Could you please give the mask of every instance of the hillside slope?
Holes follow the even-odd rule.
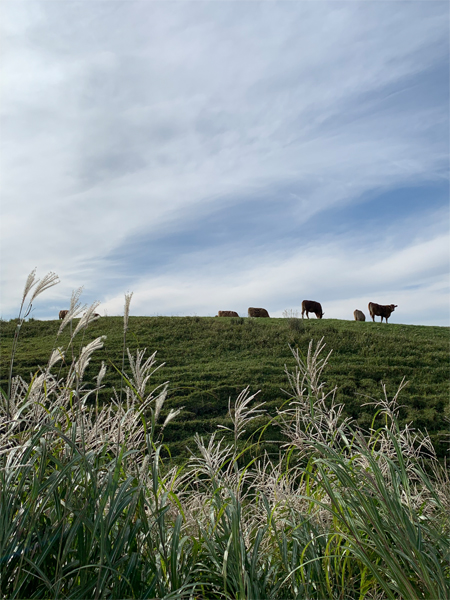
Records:
[[[138,348],[157,351],[158,363],[166,363],[152,375],[151,383],[153,387],[169,380],[169,394],[165,410],[184,406],[183,414],[166,428],[165,439],[173,455],[185,455],[187,446],[193,447],[192,439],[195,433],[205,434],[216,429],[217,424],[226,422],[229,396],[233,399],[248,385],[252,394],[259,390],[258,399],[265,402],[269,413],[274,417],[277,408],[289,400],[287,378],[283,368],[294,369],[294,362],[289,345],[306,354],[310,340],[324,339],[327,350],[333,350],[324,377],[328,389],[337,385],[337,398],[345,404],[345,413],[369,428],[373,414],[373,407],[363,405],[382,396],[381,382],[385,383],[391,397],[404,377],[409,383],[399,399],[404,406],[400,415],[402,421],[412,421],[416,428],[429,430],[440,456],[446,454],[448,425],[443,416],[449,413],[449,328],[416,326],[333,320],[270,319],[178,317],[130,317],[127,345],[133,353]],[[104,317],[75,338],[75,350],[100,335],[106,335],[105,347],[94,355],[84,380],[93,381],[103,359],[110,365],[100,397],[104,403],[111,397],[113,385],[120,389],[120,378],[112,365],[120,368],[122,361],[123,319],[117,317]],[[31,321],[24,324],[20,337],[14,372],[29,380],[29,375],[46,363],[54,345],[66,346],[70,333],[65,330],[56,343],[55,338],[59,323],[55,321]],[[1,323],[1,386],[5,391],[15,321]],[[277,438],[276,429],[272,428],[265,435]]]

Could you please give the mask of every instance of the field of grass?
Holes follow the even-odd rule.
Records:
[[[57,322],[26,322],[17,352],[12,384],[0,401],[0,594],[2,598],[87,599],[159,598],[166,600],[325,600],[410,600],[414,598],[445,600],[450,592],[449,475],[427,435],[399,424],[397,399],[382,398],[369,408],[358,409],[352,386],[335,395],[329,385],[353,379],[380,398],[377,379],[383,377],[390,388],[400,369],[409,365],[418,393],[430,389],[445,369],[443,330],[332,322],[268,321],[201,319],[135,319],[130,322],[129,339],[135,347],[159,345],[168,368],[155,370],[155,359],[134,351],[122,377],[112,365],[122,365],[122,324],[118,318],[92,322],[71,347],[61,335],[57,343],[66,343],[66,353],[52,348]],[[261,415],[251,392],[260,387],[270,413],[278,415],[264,432],[275,443],[254,444],[247,434],[269,419]],[[340,399],[365,424],[366,414],[378,414],[369,432],[344,416]],[[4,373],[15,323],[2,326]],[[306,342],[317,334],[338,349],[329,357],[323,342]],[[163,383],[168,376],[174,386],[167,399]],[[440,379],[433,393],[439,397],[446,387]],[[163,434],[175,458],[167,461]],[[39,364],[46,365],[37,375],[25,376]],[[196,450],[188,458],[183,454],[186,443]],[[184,414],[173,409],[183,402],[188,407]],[[226,418],[229,395],[236,397]],[[109,373],[99,364],[102,358],[109,362]],[[210,434],[211,429],[224,424],[230,427]],[[291,391],[286,396],[278,391],[279,384]],[[425,364],[420,371],[410,366],[420,361]],[[289,371],[283,377],[281,365],[286,361]],[[253,389],[237,394],[250,381]],[[109,334],[105,347],[99,335]],[[287,341],[296,349],[286,352]],[[401,347],[405,354],[391,355]]]
[[[409,383],[400,396],[400,423],[413,422],[413,427],[429,431],[439,457],[445,457],[448,446],[448,424],[443,417],[449,416],[449,328],[359,322],[325,319],[321,320],[184,317],[130,317],[126,344],[132,353],[145,347],[150,355],[157,350],[157,362],[165,365],[153,374],[150,381],[154,387],[168,381],[169,385],[165,411],[185,407],[179,417],[166,427],[164,439],[173,457],[183,459],[188,456],[187,447],[194,447],[194,434],[206,435],[216,430],[218,424],[227,424],[228,398],[234,400],[247,385],[252,393],[261,390],[257,397],[272,417],[289,399],[287,378],[284,372],[285,364],[290,371],[295,362],[289,346],[305,354],[311,338],[318,342],[323,337],[327,349],[333,350],[324,376],[328,390],[337,385],[336,400],[345,404],[345,415],[354,418],[361,427],[369,429],[374,412],[373,406],[364,404],[383,397],[381,382],[385,382],[388,395],[393,396],[404,377]],[[121,368],[123,341],[123,319],[118,317],[103,317],[75,337],[75,352],[98,336],[105,335],[104,348],[94,353],[85,376],[85,381],[96,377],[103,359],[109,368],[99,398],[101,403],[109,403],[113,386],[120,390],[121,377],[114,367]],[[54,345],[60,322],[31,320],[23,324],[16,355],[14,372],[27,379],[46,363]],[[16,321],[1,322],[1,388],[6,389],[9,360]],[[70,333],[68,327],[58,339],[57,346],[66,346]],[[269,427],[265,434],[265,439],[278,439],[278,431]],[[68,368],[63,366],[61,372],[62,377]]]
[[[218,318],[127,318],[130,296],[126,296],[125,319],[103,318],[92,321],[95,304],[76,325],[70,318],[82,310],[75,294],[62,332],[57,321],[1,322],[0,472],[0,596],[6,598],[159,598],[167,600],[358,599],[399,600],[448,598],[450,586],[449,498],[450,482],[443,458],[446,453],[445,411],[448,407],[448,329],[323,320]],[[51,273],[36,288],[25,314],[40,291],[55,283]],[[410,381],[399,398],[405,407],[399,408],[396,392],[404,377]],[[34,284],[34,271],[28,279],[23,299]],[[421,429],[416,432],[404,424],[411,420]],[[261,445],[251,433],[264,435]]]

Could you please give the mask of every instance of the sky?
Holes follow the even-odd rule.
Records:
[[[234,310],[245,317],[249,306],[266,308],[273,317],[301,310],[302,299],[320,301],[326,318],[351,319],[356,308],[368,315],[367,302],[398,305],[389,322],[449,326],[449,5],[447,1],[266,1],[40,0],[2,0],[0,79],[0,318],[17,317],[26,278],[36,266],[38,278],[53,270],[62,281],[36,299],[32,317],[52,320],[69,304],[72,290],[84,285],[83,302],[100,301],[100,315],[123,315],[124,293],[133,291],[130,315],[214,316],[218,310]]]

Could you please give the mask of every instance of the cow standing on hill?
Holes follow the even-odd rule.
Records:
[[[322,310],[321,304],[319,302],[307,300],[303,300],[302,303],[302,318],[304,318],[305,311],[308,319],[309,319],[309,313],[314,313],[318,319],[322,319],[324,313]]]
[[[356,309],[353,314],[354,314],[354,319],[357,321],[366,321],[365,316],[363,312],[357,309]]]
[[[262,317],[269,318],[269,315],[267,310],[263,308],[259,308],[249,307],[248,310],[248,317]]]
[[[387,323],[389,318],[391,314],[395,309],[399,305],[390,304],[392,305],[380,305],[376,303],[369,302],[368,307],[370,315],[372,318],[373,322],[375,322],[375,316],[381,316],[381,323],[383,320],[384,317]]]
[[[69,311],[67,310],[60,310],[59,313],[59,319],[62,320],[65,318]]]
[[[218,311],[218,317],[239,317],[238,313],[234,311]]]

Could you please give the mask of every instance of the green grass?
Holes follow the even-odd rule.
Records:
[[[333,320],[269,319],[177,317],[130,317],[127,344],[132,353],[138,348],[146,348],[150,354],[157,350],[157,361],[166,365],[154,373],[151,380],[155,386],[169,380],[169,395],[164,409],[185,407],[180,416],[166,427],[164,440],[174,457],[186,458],[186,446],[192,447],[195,433],[208,434],[227,421],[228,400],[236,398],[242,389],[249,385],[251,393],[261,390],[259,396],[272,416],[290,397],[280,390],[287,388],[284,364],[290,369],[294,363],[289,345],[305,354],[311,338],[317,341],[323,337],[328,348],[333,350],[326,373],[327,388],[338,387],[337,401],[345,403],[345,415],[355,418],[360,427],[369,428],[374,412],[373,407],[362,405],[382,396],[381,382],[386,383],[388,394],[393,395],[404,377],[409,383],[401,395],[400,423],[412,421],[416,428],[429,431],[439,457],[445,456],[448,443],[448,427],[443,416],[449,416],[449,328]],[[123,318],[103,317],[75,339],[75,355],[79,348],[100,335],[107,335],[104,348],[94,353],[84,379],[88,381],[97,375],[102,359],[107,362],[109,369],[105,381],[106,385],[99,396],[101,402],[108,403],[114,386],[120,390],[120,375],[114,369],[113,365],[120,369],[122,361],[123,335]],[[13,372],[26,378],[46,363],[54,345],[59,322],[30,320],[22,326]],[[6,390],[10,355],[16,322],[1,322],[1,388]],[[65,346],[70,336],[67,327],[58,340],[57,346]],[[266,438],[277,438],[280,433],[270,428],[266,433]]]
[[[24,380],[14,377],[9,398],[2,395],[0,406],[0,596],[4,598],[87,599],[160,598],[166,600],[302,600],[306,599],[446,600],[450,591],[449,477],[428,436],[399,424],[397,397],[377,388],[378,403],[365,409],[372,417],[370,432],[344,416],[340,392],[329,391],[331,382],[357,368],[369,383],[373,375],[363,351],[372,346],[385,350],[372,361],[377,368],[395,376],[398,366],[386,349],[408,345],[406,332],[376,325],[327,322],[220,320],[198,319],[136,319],[130,323],[129,340],[134,350],[122,376],[115,367],[122,359],[122,322],[108,318],[91,324],[66,357],[67,364],[58,373],[62,353],[52,353],[57,324],[32,322],[23,328],[13,373],[23,372]],[[281,452],[264,453],[247,438],[249,433],[268,420],[249,389],[239,394],[243,375],[260,383],[272,415],[279,409],[266,434],[279,437]],[[186,460],[162,460],[162,433],[175,450],[187,442],[197,450]],[[167,357],[168,368],[155,370],[155,359],[142,351],[157,333]],[[7,370],[14,322],[2,329],[3,371]],[[163,415],[176,416],[175,403],[189,402],[190,421],[182,415],[164,430]],[[314,337],[316,332],[337,348],[329,362],[323,343],[308,343],[303,336]],[[111,363],[104,380],[110,387],[99,390],[96,378],[102,358]],[[45,366],[51,353],[53,368],[44,368],[39,377],[27,376],[33,360]],[[164,406],[167,374],[179,381]],[[222,440],[216,425],[229,424],[228,440]],[[230,405],[231,417],[225,417],[229,394],[238,398]],[[427,338],[416,336],[415,344],[423,350]],[[202,400],[216,399],[207,408],[199,409]],[[290,390],[290,397],[279,394],[278,385]],[[298,349],[286,353],[286,341]],[[57,343],[68,346],[67,333]],[[102,346],[102,335],[108,335],[108,346]],[[101,406],[96,402],[97,392],[102,391]],[[203,438],[191,434],[204,428]],[[435,337],[429,347],[439,347]]]

